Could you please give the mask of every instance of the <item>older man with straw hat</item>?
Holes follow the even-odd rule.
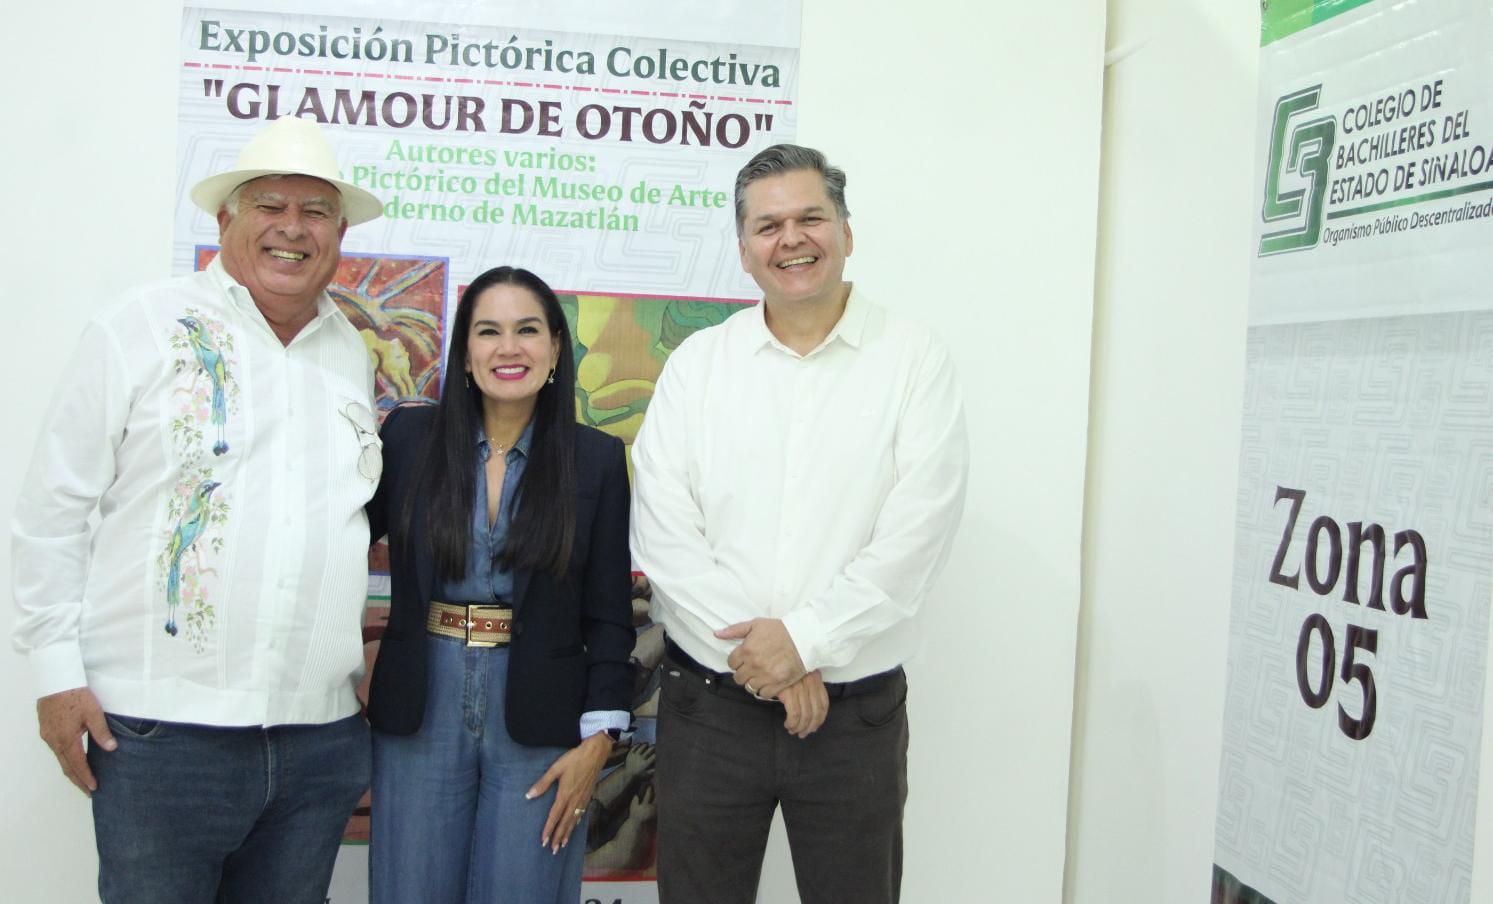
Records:
[[[17,649],[28,654],[36,684],[40,730],[67,778],[92,799],[104,902],[323,902],[344,822],[369,781],[369,740],[353,689],[363,670],[361,615],[365,598],[368,531],[362,507],[376,489],[381,461],[372,408],[372,374],[364,344],[324,291],[336,270],[345,229],[380,215],[379,199],[342,179],[332,148],[315,123],[287,117],[266,125],[243,150],[233,168],[198,183],[190,197],[219,223],[221,252],[203,272],[129,291],[90,320],[71,364],[64,372],[12,520]]]

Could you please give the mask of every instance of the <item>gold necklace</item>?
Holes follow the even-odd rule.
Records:
[[[487,433],[484,429],[484,434],[489,444],[491,453],[495,454],[500,456],[513,449],[516,444],[518,439],[522,437],[522,429],[519,433],[513,440],[506,443],[499,442],[495,436]]]

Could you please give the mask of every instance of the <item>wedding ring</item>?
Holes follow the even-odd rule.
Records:
[[[584,809],[575,809],[572,814],[578,817],[584,815],[585,811]]]

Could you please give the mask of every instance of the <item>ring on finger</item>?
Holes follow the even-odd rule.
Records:
[[[585,809],[581,808],[573,809],[573,815],[578,817],[584,815]]]

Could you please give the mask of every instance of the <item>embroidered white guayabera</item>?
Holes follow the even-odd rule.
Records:
[[[357,712],[354,683],[364,670],[360,628],[366,593],[367,522],[362,508],[376,487],[382,459],[372,407],[372,369],[363,341],[324,293],[315,316],[287,346],[277,339],[247,293],[215,261],[203,272],[132,291],[93,318],[62,377],[14,515],[16,646],[29,653],[39,696],[86,684],[106,710],[147,718],[214,725],[325,723]]]

